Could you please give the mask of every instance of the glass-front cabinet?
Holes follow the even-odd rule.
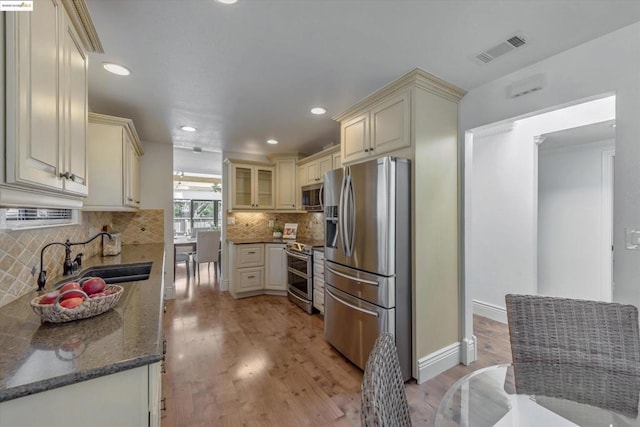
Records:
[[[251,164],[231,163],[232,190],[232,209],[274,209],[274,196],[275,192],[274,167]]]

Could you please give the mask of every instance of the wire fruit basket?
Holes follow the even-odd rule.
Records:
[[[43,322],[60,323],[92,317],[103,313],[114,307],[118,302],[124,291],[123,287],[116,285],[107,285],[104,290],[108,295],[91,298],[83,291],[78,289],[71,289],[60,293],[53,304],[40,304],[39,302],[42,296],[38,296],[32,299],[30,304],[35,313],[38,314]],[[71,292],[82,293],[83,302],[75,308],[66,308],[60,305],[63,295]]]

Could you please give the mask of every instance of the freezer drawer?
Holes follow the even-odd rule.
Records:
[[[379,334],[383,332],[395,333],[395,308],[385,309],[366,302],[325,284],[325,296],[324,307],[325,311],[324,326],[325,338],[340,352],[360,368],[364,369],[369,355]]]

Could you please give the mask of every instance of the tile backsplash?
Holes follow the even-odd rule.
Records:
[[[323,214],[320,212],[313,212],[300,214],[292,213],[240,212],[232,212],[227,215],[234,218],[235,224],[231,225],[227,221],[227,239],[260,238],[267,238],[271,237],[273,233],[268,225],[270,220],[273,220],[277,225],[284,226],[285,223],[298,223],[297,237],[316,240],[324,240],[324,225]]]
[[[0,232],[0,307],[35,289],[37,277],[40,267],[40,251],[47,244],[53,242],[63,242],[67,239],[75,242],[86,240],[102,229],[104,225],[111,224],[114,230],[122,233],[122,244],[153,243],[162,243],[164,234],[163,227],[163,210],[141,210],[134,213],[113,212],[83,212],[81,223],[77,225],[17,231]],[[65,255],[63,246],[55,245],[45,250],[44,267],[50,279],[62,274],[62,263]],[[82,252],[85,258],[102,254],[101,238],[99,238],[83,247],[74,247],[73,257],[77,252]],[[31,271],[35,267],[36,273],[32,276]],[[48,281],[47,289],[52,285]]]

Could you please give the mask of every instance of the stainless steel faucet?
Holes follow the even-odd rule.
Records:
[[[47,277],[47,272],[43,269],[44,253],[45,249],[53,245],[60,245],[65,247],[65,259],[63,265],[63,276],[72,274],[79,265],[81,265],[81,261],[82,253],[77,255],[73,262],[71,260],[71,246],[84,245],[89,243],[98,237],[104,235],[108,236],[110,241],[113,239],[110,233],[104,232],[100,232],[86,241],[82,242],[72,242],[68,239],[63,243],[55,242],[49,243],[42,248],[40,256],[40,272],[37,280],[38,288],[37,290],[40,291],[44,289]]]

